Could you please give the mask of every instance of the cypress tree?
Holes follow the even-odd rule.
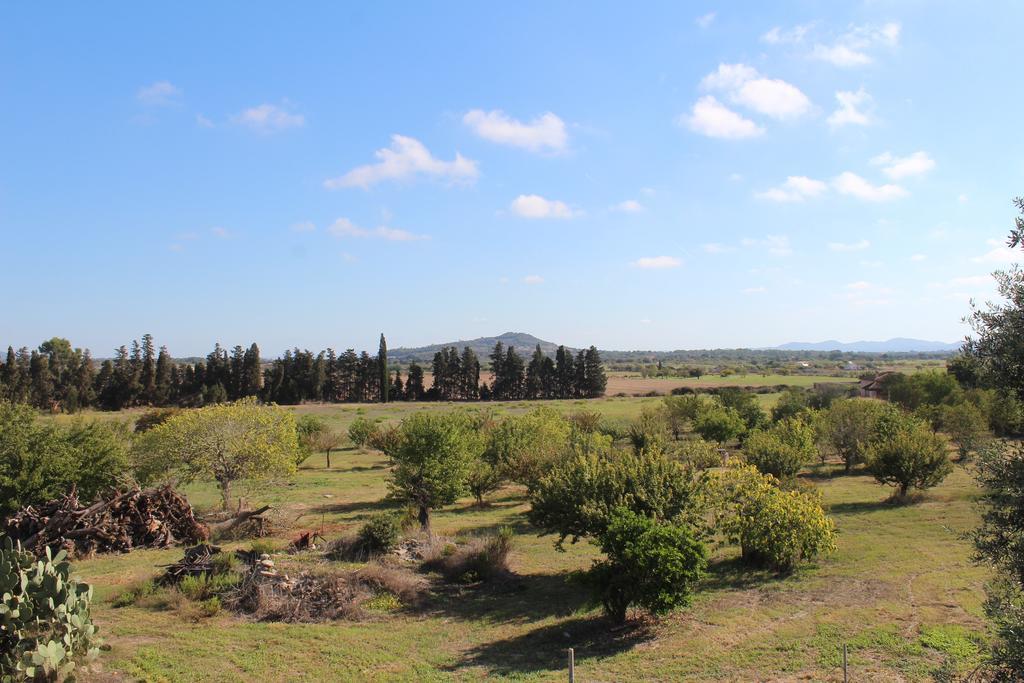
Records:
[[[406,388],[406,400],[417,401],[422,400],[424,393],[424,375],[422,367],[413,361],[409,367]]]
[[[245,352],[243,358],[241,393],[242,397],[259,395],[263,384],[263,377],[260,362],[260,349],[254,341]]]
[[[166,346],[161,346],[155,363],[153,402],[157,405],[166,405],[172,396],[172,371],[173,363],[168,350]]]
[[[397,400],[400,401],[404,399],[404,389],[402,380],[400,370],[396,368],[394,380],[389,397],[393,401]]]
[[[506,398],[508,384],[507,375],[505,369],[505,358],[506,356],[503,344],[499,340],[496,344],[490,356],[492,377],[491,396],[494,400],[502,400]]]
[[[556,352],[555,368],[557,391],[558,398],[566,399],[573,396],[573,389],[575,382],[575,368],[572,354],[563,346],[559,346]]]
[[[146,332],[143,336],[141,351],[142,360],[139,370],[139,379],[141,399],[144,403],[152,405],[156,402],[157,386],[156,375],[156,357],[152,335]]]
[[[381,333],[379,343],[378,356],[377,356],[380,402],[387,403],[389,399],[389,376],[386,339],[383,333]]]

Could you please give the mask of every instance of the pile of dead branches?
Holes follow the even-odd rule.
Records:
[[[36,506],[27,506],[7,518],[4,530],[12,539],[19,540],[27,551],[42,553],[45,547],[62,548],[78,555],[113,552],[127,552],[136,548],[164,548],[180,543],[194,544],[209,538],[209,529],[197,520],[187,499],[168,486],[144,490],[133,488],[113,491],[90,505],[82,505],[74,488],[69,494]]]

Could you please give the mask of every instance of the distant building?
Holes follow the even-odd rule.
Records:
[[[844,366],[844,370],[849,371],[859,371],[863,368],[856,363],[852,361],[848,361]]]
[[[886,398],[884,385],[886,379],[894,373],[892,372],[883,372],[876,375],[874,378],[861,380],[858,387],[858,396],[866,398]]]

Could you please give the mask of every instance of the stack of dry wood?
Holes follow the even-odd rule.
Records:
[[[89,506],[81,504],[74,489],[66,495],[39,505],[26,507],[10,516],[5,522],[5,533],[21,543],[26,550],[41,553],[45,547],[63,548],[80,555],[109,552],[126,552],[136,548],[163,548],[179,543],[197,543],[209,538],[209,529],[197,520],[188,500],[168,486],[144,490],[133,488],[114,491]]]

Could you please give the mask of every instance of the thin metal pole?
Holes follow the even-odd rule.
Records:
[[[574,649],[569,647],[568,651],[569,673],[569,682],[574,683],[575,679],[574,664]]]
[[[848,683],[848,651],[847,644],[843,643],[843,679],[844,683]]]

